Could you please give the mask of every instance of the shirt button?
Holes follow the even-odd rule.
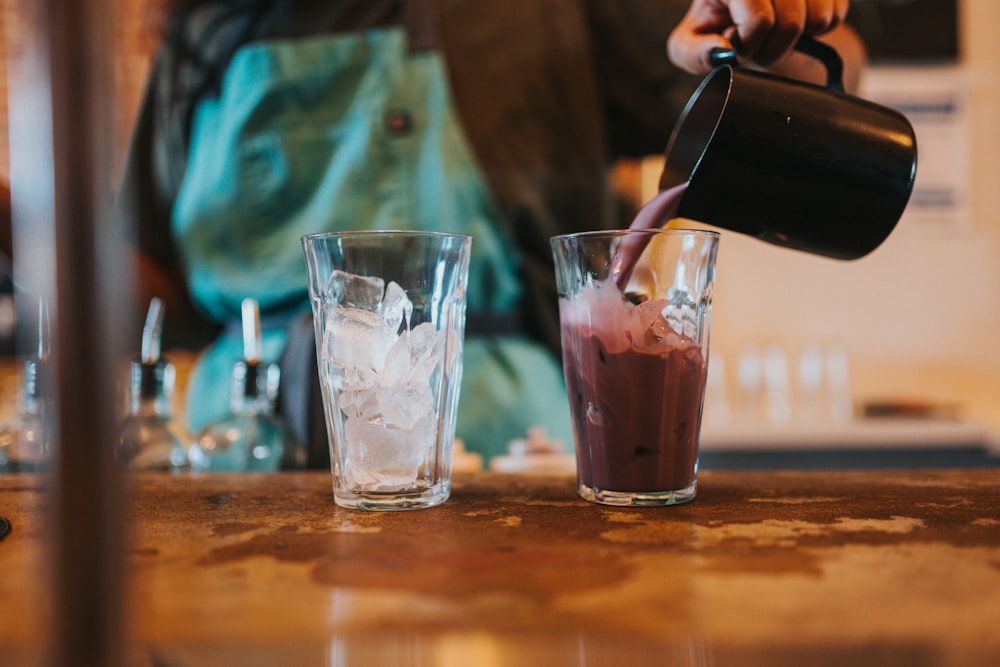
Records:
[[[385,116],[385,125],[390,134],[398,136],[409,134],[412,129],[413,123],[411,114],[406,109],[394,109],[388,111]]]

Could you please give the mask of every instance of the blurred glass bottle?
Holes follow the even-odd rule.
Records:
[[[126,469],[138,471],[178,471],[187,466],[187,455],[182,441],[175,432],[171,408],[176,373],[173,365],[160,356],[160,343],[165,309],[160,299],[154,298],[151,302],[144,327],[140,358],[130,363],[128,413],[121,423],[117,457]]]
[[[22,380],[18,395],[16,420],[5,425],[0,437],[0,453],[0,470],[5,469],[12,472],[33,472],[44,470],[51,461],[54,442],[54,426],[51,421],[55,414],[50,407],[53,403],[48,375],[51,370],[49,359],[50,336],[48,311],[45,301],[40,299],[38,310],[38,331],[36,352],[25,360],[22,370]]]
[[[204,428],[188,451],[192,469],[207,471],[277,471],[283,467],[283,460],[297,451],[285,426],[274,414],[281,372],[276,364],[261,361],[262,347],[259,308],[257,301],[248,297],[242,303],[244,358],[233,365],[230,388],[230,413],[224,418]],[[286,462],[284,467],[291,467],[292,463]]]

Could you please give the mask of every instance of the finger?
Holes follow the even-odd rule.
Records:
[[[845,23],[849,12],[850,4],[850,0],[835,0],[835,9],[834,13],[835,17],[830,27],[832,29]]]
[[[709,60],[709,54],[714,48],[733,49],[733,45],[727,37],[721,34],[712,32],[697,32],[691,29],[690,25],[683,22],[672,31],[667,43],[667,50],[670,60],[677,66],[693,74],[706,74],[713,68]]]
[[[733,22],[737,28],[741,43],[740,52],[761,65],[770,65],[784,57],[791,50],[804,29],[807,16],[807,0],[773,0],[765,3],[743,2],[730,5]]]
[[[721,35],[713,34],[685,36],[682,40],[669,39],[667,47],[669,58],[677,66],[692,74],[705,74],[711,71],[713,67],[709,55],[716,48],[729,50],[734,48],[732,44]]]
[[[804,26],[804,31],[809,34],[818,35],[828,32],[845,21],[850,0],[808,0],[806,9],[807,14]]]
[[[829,0],[808,0],[806,10],[806,17],[804,23],[804,32],[811,34],[821,34],[829,29],[834,18],[835,4]]]

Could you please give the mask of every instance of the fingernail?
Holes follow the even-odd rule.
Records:
[[[735,65],[737,61],[737,54],[735,49],[723,47],[714,47],[709,52],[708,59],[710,66],[714,68],[725,65]]]

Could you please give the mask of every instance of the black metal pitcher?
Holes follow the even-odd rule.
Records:
[[[705,78],[688,103],[674,129],[665,152],[666,161],[660,183],[661,190],[687,182],[678,212],[679,216],[759,238],[770,243],[839,259],[856,259],[877,248],[896,226],[911,195],[916,171],[916,139],[910,123],[900,112],[844,93],[841,80],[842,62],[834,48],[804,36],[795,48],[823,61],[829,74],[826,88],[734,66],[733,52],[723,53],[719,66]]]

